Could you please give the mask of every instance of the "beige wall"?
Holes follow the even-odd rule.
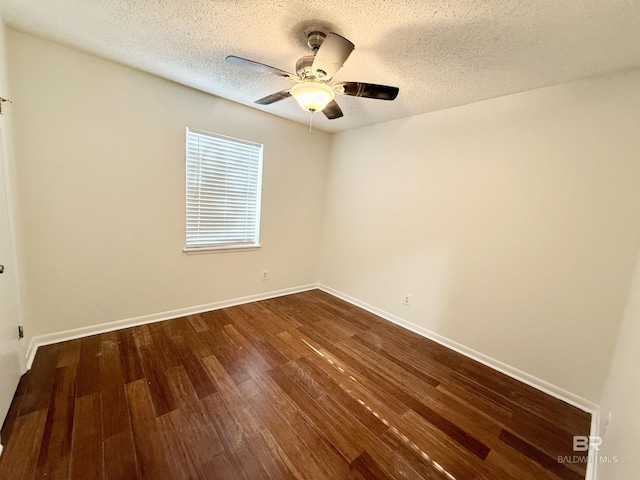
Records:
[[[327,183],[321,282],[339,291],[597,403],[601,393],[640,242],[640,69],[528,92],[334,135]],[[411,307],[403,306],[403,293],[411,294]]]
[[[617,460],[616,464],[604,462],[598,464],[598,480],[625,480],[636,478],[640,469],[640,460],[637,454],[637,447],[640,443],[640,376],[638,372],[640,360],[640,257],[639,257],[628,301],[624,319],[620,329],[612,362],[601,403],[601,423],[600,432],[603,442],[599,455],[608,461]],[[609,413],[612,417],[609,423]]]
[[[308,284],[316,281],[329,135],[316,130],[310,135],[305,127],[141,72],[10,30],[8,37],[10,77],[13,88],[18,187],[21,219],[21,256],[24,267],[25,318],[28,337]],[[262,247],[259,251],[186,256],[182,251],[184,244],[185,161],[184,142],[186,125],[265,144],[261,239]],[[269,270],[269,281],[261,281],[261,271]]]

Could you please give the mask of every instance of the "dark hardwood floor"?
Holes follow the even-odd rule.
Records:
[[[42,347],[38,351],[32,369],[23,377],[1,432],[5,450],[0,459],[0,479],[14,479],[272,479],[366,479],[501,480],[584,479],[586,465],[558,463],[558,456],[573,456],[572,435],[589,435],[590,415],[426,339],[316,289],[307,292]]]

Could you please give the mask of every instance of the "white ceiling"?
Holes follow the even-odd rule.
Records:
[[[297,58],[309,54],[304,33],[313,29],[334,31],[350,39],[357,46],[334,81],[360,81],[398,86],[401,92],[394,102],[339,96],[337,100],[346,116],[330,121],[320,114],[314,115],[314,127],[330,132],[341,131],[640,65],[640,1],[633,0],[273,0],[2,0],[2,18],[12,27],[125,64],[228,99],[302,123],[308,123],[310,114],[300,109],[292,98],[262,108],[253,104],[254,100],[293,85],[284,79],[252,71],[224,62],[225,56],[232,54],[294,72]]]

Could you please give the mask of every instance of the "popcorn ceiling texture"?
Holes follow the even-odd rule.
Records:
[[[291,82],[226,63],[224,57],[233,54],[293,72],[297,58],[309,54],[304,33],[317,28],[338,33],[355,42],[356,48],[334,81],[360,81],[398,86],[401,92],[395,102],[337,96],[346,117],[331,121],[316,113],[313,127],[331,132],[351,129],[640,65],[640,2],[633,0],[392,0],[326,1],[258,0],[2,0],[2,18],[10,27],[94,54],[301,123],[308,123],[310,117],[291,98],[269,106],[255,106],[254,100],[291,86]]]

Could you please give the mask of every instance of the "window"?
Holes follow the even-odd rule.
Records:
[[[260,213],[263,145],[187,128],[186,141],[186,243],[185,252],[194,252],[211,250],[259,247]]]

